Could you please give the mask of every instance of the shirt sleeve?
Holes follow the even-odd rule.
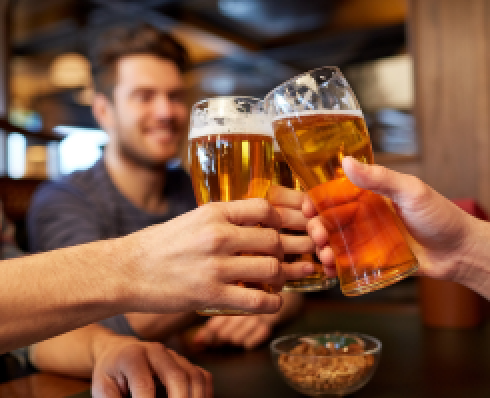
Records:
[[[101,227],[97,219],[97,214],[94,208],[82,194],[71,188],[59,184],[53,183],[42,187],[34,196],[28,214],[27,222],[30,252],[42,252],[89,242],[102,239]],[[101,321],[98,323],[119,334],[137,337],[125,316],[121,314]]]
[[[29,240],[29,247],[32,252],[42,252],[94,241],[104,239],[94,206],[86,199],[82,193],[61,184],[52,183],[42,187],[34,196],[27,217],[27,225]],[[131,327],[126,317],[122,314],[101,321],[98,323],[119,334],[138,337]]]
[[[121,335],[130,336],[140,338],[132,328],[127,319],[124,315],[117,315],[100,321],[98,323],[103,326]]]
[[[81,193],[60,184],[52,183],[42,187],[33,197],[30,208],[28,212],[27,223],[29,246],[31,252],[41,252],[66,247],[98,240],[102,238],[101,230],[98,224],[96,212],[89,202]]]

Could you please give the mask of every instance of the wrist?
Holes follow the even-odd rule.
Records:
[[[490,298],[490,248],[488,244],[490,240],[490,223],[473,217],[468,215],[468,227],[461,250],[455,262],[454,267],[455,271],[453,280],[458,283],[462,284],[482,295],[488,299]]]
[[[113,264],[111,271],[111,275],[114,285],[115,304],[119,311],[118,313],[144,311],[141,305],[141,300],[145,297],[142,291],[144,290],[141,285],[140,273],[143,254],[139,240],[135,233],[109,241],[111,246],[111,258],[110,263]]]
[[[90,345],[90,350],[91,368],[93,372],[93,370],[97,361],[101,356],[104,350],[111,344],[111,340],[117,335],[110,330],[105,328],[98,325],[94,325],[94,331],[91,338]]]

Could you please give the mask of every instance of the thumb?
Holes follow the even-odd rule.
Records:
[[[395,203],[399,203],[406,199],[404,196],[410,195],[410,191],[406,187],[412,185],[410,176],[395,172],[379,165],[370,165],[362,163],[349,156],[343,158],[342,167],[349,180],[354,184],[360,188],[369,190],[386,197],[392,199]]]

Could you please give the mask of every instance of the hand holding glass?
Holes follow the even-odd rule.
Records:
[[[284,285],[282,291],[289,292],[303,292],[325,290],[335,286],[338,282],[337,278],[328,278],[323,270],[323,266],[317,257],[315,253],[308,253],[306,254],[285,254],[284,261],[291,263],[298,261],[305,261],[313,263],[314,267],[314,273],[304,278],[295,280],[288,280]],[[304,191],[297,176],[293,173],[285,160],[275,140],[274,141],[274,167],[273,184],[282,186],[299,191]],[[283,233],[299,234],[297,231],[284,230]]]
[[[276,140],[287,162],[308,192],[328,232],[330,244],[335,254],[337,270],[342,291],[345,295],[352,296],[358,295],[387,286],[417,271],[418,264],[401,232],[401,223],[387,199],[366,190],[359,189],[348,180],[342,169],[342,157],[351,156],[364,163],[373,163],[372,149],[366,125],[361,111],[353,92],[338,68],[324,67],[303,74],[284,83],[268,94],[265,100],[265,108],[272,122]]]
[[[216,201],[229,201],[250,198],[265,198],[271,183],[273,170],[273,137],[269,122],[264,113],[262,100],[250,97],[217,97],[198,102],[192,107],[191,118],[191,128],[189,136],[189,155],[194,192],[198,205]],[[243,312],[224,309],[207,309],[201,313],[206,315],[231,314],[243,314]],[[263,284],[237,282],[242,285],[272,291],[271,287]]]

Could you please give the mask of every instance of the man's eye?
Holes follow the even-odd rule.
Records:
[[[137,99],[142,102],[146,102],[150,101],[153,97],[153,92],[149,90],[144,90],[146,91],[139,91],[136,96]]]
[[[170,101],[177,102],[185,102],[185,93],[181,92],[173,92],[175,93],[170,93],[168,97]]]

